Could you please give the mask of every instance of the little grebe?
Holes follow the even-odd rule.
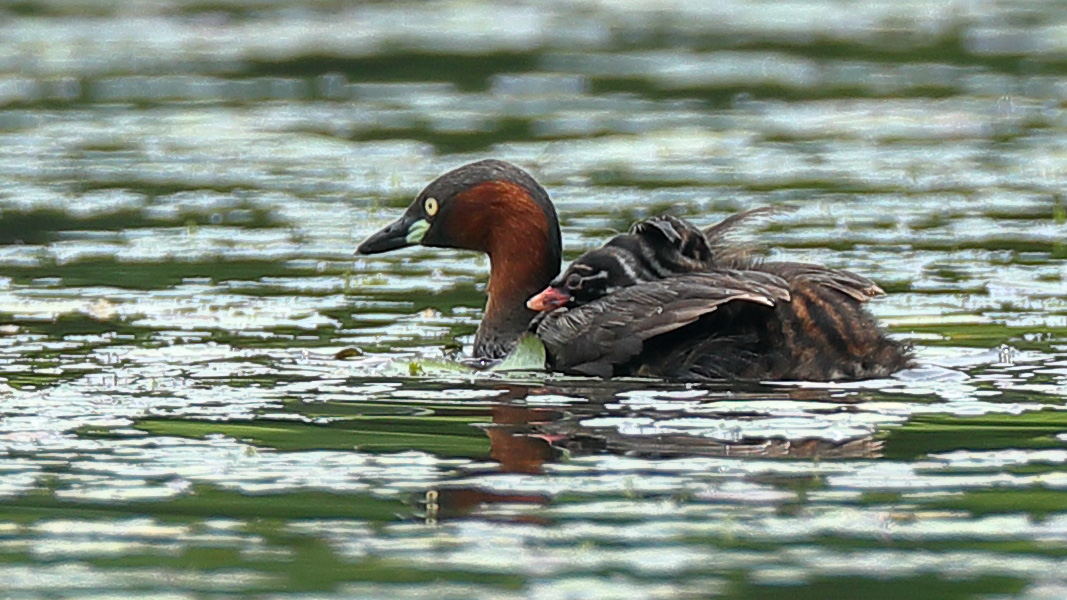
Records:
[[[735,244],[724,244],[726,235],[741,222],[773,210],[765,207],[751,210],[733,216],[703,231],[687,221],[670,215],[660,215],[634,224],[629,233],[614,237],[600,248],[587,252],[577,259],[542,292],[528,301],[526,306],[537,311],[546,311],[564,306],[571,308],[596,300],[623,287],[649,282],[684,273],[705,271],[719,267],[747,267],[754,262],[748,259],[746,249]]]
[[[871,281],[851,273],[808,264],[758,261],[727,238],[737,225],[755,215],[767,214],[772,209],[758,209],[735,215],[703,231],[684,220],[669,216],[653,217],[576,260],[560,278],[561,238],[556,212],[545,190],[526,172],[501,160],[482,160],[451,171],[430,182],[399,220],[362,242],[358,254],[374,254],[416,244],[484,251],[491,259],[486,313],[475,335],[475,357],[501,359],[513,349],[522,333],[533,329],[544,344],[550,367],[561,372],[602,376],[635,375],[690,379],[791,379],[824,380],[858,379],[884,376],[910,365],[908,350],[888,338],[861,304],[884,292]]]

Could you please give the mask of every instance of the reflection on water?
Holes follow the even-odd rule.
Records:
[[[1057,2],[873,2],[844,6],[812,0],[782,3],[440,3],[100,2],[93,0],[35,0],[0,6],[0,583],[4,598],[582,598],[808,597],[1055,598],[1067,597],[1067,387],[1065,38],[1067,11]],[[847,384],[684,385],[648,380],[599,381],[542,374],[474,374],[448,361],[471,337],[482,310],[487,260],[467,253],[422,249],[354,258],[356,243],[395,217],[422,185],[447,168],[488,156],[508,159],[534,171],[558,204],[568,259],[648,215],[668,210],[702,224],[763,204],[795,206],[754,232],[771,257],[816,261],[869,275],[891,293],[872,307],[895,335],[916,345],[921,366],[887,380]]]

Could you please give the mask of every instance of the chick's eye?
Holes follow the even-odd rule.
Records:
[[[427,215],[433,217],[438,211],[439,206],[437,200],[432,197],[428,197],[424,202],[424,210]]]

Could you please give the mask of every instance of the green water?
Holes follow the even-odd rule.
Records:
[[[31,0],[0,4],[0,597],[17,600],[451,598],[617,599],[778,598],[1046,599],[1067,597],[1067,61],[1067,5],[1055,2],[685,2],[407,3]],[[684,385],[650,380],[604,381],[516,371],[476,375],[446,365],[472,338],[483,304],[488,260],[468,253],[418,248],[367,258],[352,255],[358,242],[395,218],[424,184],[447,169],[487,156],[510,160],[533,172],[557,202],[568,260],[643,217],[666,210],[704,224],[758,205],[796,207],[752,232],[770,257],[822,262],[870,276],[890,293],[871,306],[895,336],[915,344],[920,365],[891,379],[853,384]]]

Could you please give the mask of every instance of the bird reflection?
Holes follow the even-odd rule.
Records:
[[[490,443],[489,457],[496,462],[498,474],[537,475],[544,473],[545,467],[565,455],[571,457],[605,454],[649,458],[699,457],[791,459],[849,459],[882,457],[884,443],[872,435],[862,435],[840,441],[812,438],[762,437],[747,435],[733,442],[680,432],[632,434],[614,427],[593,427],[585,424],[596,417],[643,417],[663,420],[677,418],[681,413],[669,410],[670,401],[660,401],[653,407],[620,407],[618,391],[633,389],[634,384],[610,387],[599,381],[596,387],[563,384],[548,386],[505,385],[499,402],[491,407],[491,423],[485,427]],[[549,505],[552,497],[539,493],[507,493],[460,485],[437,488],[428,493],[424,502],[428,521],[460,517],[477,511],[483,514],[502,504]],[[850,402],[825,390],[801,389],[769,392],[765,390],[737,392],[735,388],[717,398],[715,389],[697,400],[702,402],[728,400],[746,401],[763,400],[824,401],[839,407]],[[722,417],[748,421],[771,418],[764,412],[732,412]],[[541,521],[533,516],[508,514],[507,520]],[[552,398],[561,398],[554,406]]]

